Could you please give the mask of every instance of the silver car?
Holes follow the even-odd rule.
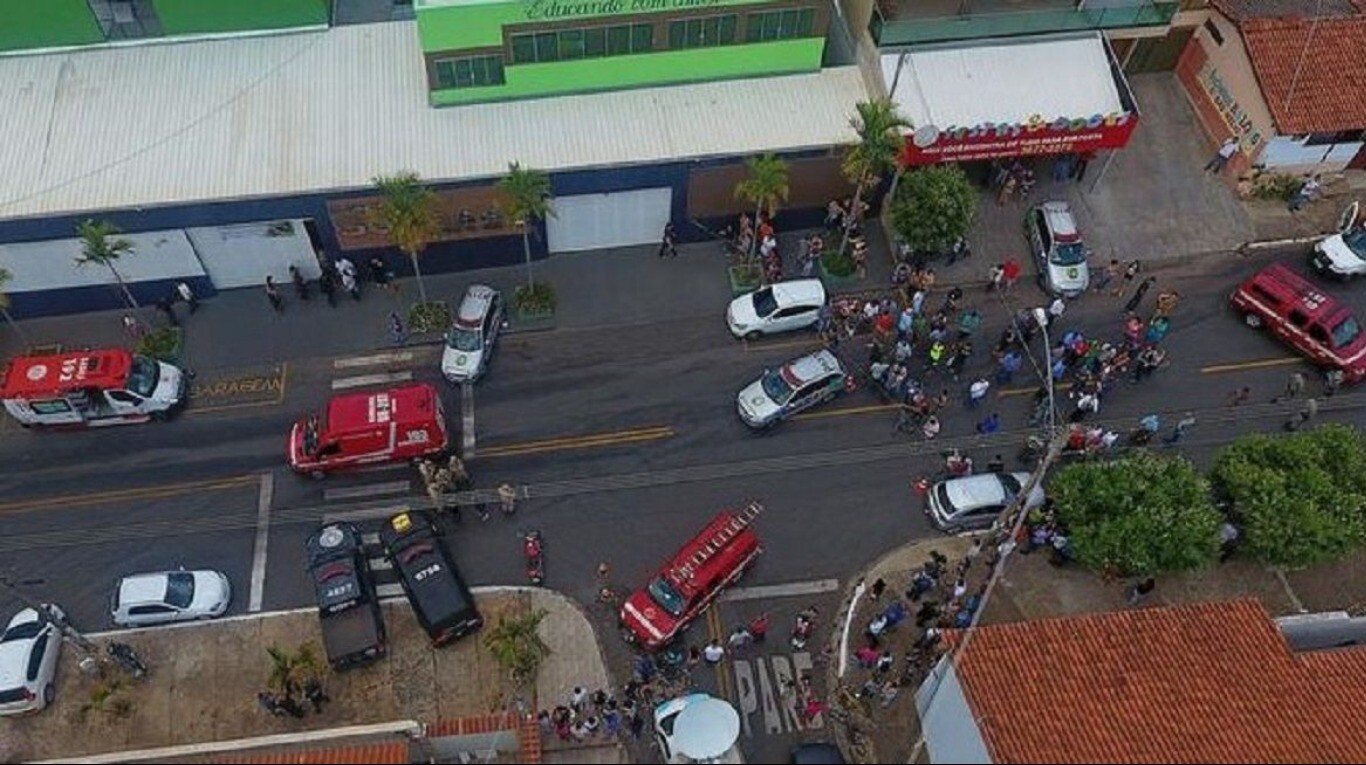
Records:
[[[1068,203],[1063,201],[1049,201],[1031,208],[1025,222],[1025,232],[1035,259],[1042,288],[1051,294],[1070,298],[1083,294],[1089,286],[1088,251],[1079,232]]]
[[[1030,479],[1030,473],[1017,472],[1013,473],[986,473],[941,481],[933,486],[928,495],[925,511],[936,528],[951,533],[967,530],[989,528]],[[1026,507],[1031,509],[1041,505],[1046,497],[1042,488],[1036,485],[1025,502]]]

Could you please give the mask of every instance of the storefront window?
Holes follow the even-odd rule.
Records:
[[[807,37],[811,36],[814,23],[814,10],[808,8],[747,14],[747,22],[746,41],[751,43]]]
[[[491,86],[504,84],[503,57],[499,55],[447,59],[440,59],[435,62],[435,69],[437,77],[437,88],[442,89]]]
[[[696,48],[731,44],[735,43],[735,31],[737,23],[737,15],[725,15],[676,21],[669,23],[669,49]]]
[[[653,49],[653,24],[634,24],[608,27],[597,27],[511,35],[510,44],[513,64],[541,63],[647,52]]]

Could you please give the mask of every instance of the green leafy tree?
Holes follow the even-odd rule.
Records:
[[[1212,503],[1206,482],[1184,458],[1140,452],[1120,460],[1077,463],[1060,470],[1049,487],[1060,520],[1065,526],[1078,559],[1091,568],[1126,575],[1144,575],[1197,568],[1210,562],[1218,553],[1221,516]]]
[[[532,260],[529,241],[530,230],[536,221],[555,216],[549,176],[543,171],[524,167],[517,161],[509,165],[508,174],[497,182],[497,187],[502,196],[501,205],[504,214],[521,229],[527,275],[527,292],[536,292],[532,269]]]
[[[842,168],[846,176],[856,184],[855,200],[861,200],[870,185],[874,185],[889,172],[900,167],[899,158],[905,146],[905,131],[912,125],[898,113],[895,104],[886,98],[856,103],[856,116],[851,118],[850,125],[858,137],[858,142],[849,148],[843,159]],[[845,227],[839,252],[844,254],[856,219],[851,215]]]
[[[1300,567],[1336,560],[1366,542],[1366,442],[1360,430],[1341,424],[1331,424],[1289,435],[1249,435],[1238,439],[1218,453],[1210,479],[1219,495],[1229,500],[1242,525],[1242,550],[1260,560],[1277,566]]]
[[[293,652],[273,646],[266,648],[271,662],[267,683],[269,689],[286,697],[293,698],[300,692],[309,679],[321,677],[322,666],[314,646],[311,642],[304,642]]]
[[[0,266],[0,314],[19,338],[25,345],[29,344],[27,337],[10,313],[11,301],[9,294],[6,290],[6,286],[13,278],[12,272]]]
[[[533,682],[541,665],[552,651],[539,635],[539,626],[547,614],[545,610],[539,609],[523,615],[512,617],[500,616],[497,623],[484,637],[484,642],[499,665],[509,672],[515,684],[520,688]]]
[[[733,193],[735,197],[755,206],[755,219],[756,226],[761,215],[765,213],[771,218],[777,212],[779,204],[788,201],[790,190],[787,162],[770,153],[755,157],[745,158],[747,177],[736,185]],[[752,260],[758,243],[756,237],[752,237],[748,257]]]
[[[405,171],[391,176],[378,176],[372,180],[381,196],[380,204],[370,210],[370,224],[386,229],[392,241],[412,262],[419,289],[420,303],[428,303],[419,257],[422,252],[440,232],[440,222],[435,206],[435,195],[414,172]]]
[[[892,223],[897,232],[912,250],[919,252],[941,252],[947,250],[968,233],[975,219],[979,196],[960,167],[956,163],[923,167],[907,173],[897,187],[891,209]]]
[[[128,305],[136,310],[140,306],[129,290],[116,265],[120,258],[133,252],[133,245],[129,240],[117,237],[121,230],[107,221],[96,221],[88,219],[77,226],[77,233],[81,240],[82,252],[75,258],[78,265],[83,266],[92,264],[102,266],[108,269],[118,285]]]

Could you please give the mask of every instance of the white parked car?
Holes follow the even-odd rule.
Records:
[[[442,354],[441,367],[443,376],[452,383],[474,383],[487,368],[496,341],[503,327],[505,314],[503,299],[498,291],[486,285],[475,284],[468,287],[460,303],[452,326],[446,337],[446,344]]]
[[[850,379],[838,358],[828,350],[820,350],[793,360],[775,369],[768,369],[755,381],[740,391],[737,398],[738,414],[746,424],[754,428],[768,427],[812,406],[831,399],[845,392]]]
[[[1009,473],[986,473],[941,481],[931,488],[925,510],[931,521],[938,529],[951,533],[967,530],[988,528],[993,524],[1009,502],[1016,497],[1030,478],[1030,474],[1025,472]],[[1025,502],[1026,508],[1032,509],[1043,504],[1046,496],[1041,486],[1036,485]]]
[[[824,286],[819,279],[803,279],[775,283],[733,299],[727,310],[727,323],[731,333],[738,338],[755,339],[764,335],[806,328],[815,325],[827,298]]]
[[[1083,294],[1089,286],[1088,251],[1083,241],[1068,203],[1064,201],[1050,201],[1033,207],[1028,214],[1025,223],[1025,234],[1036,262],[1042,287],[1050,294],[1071,298]]]
[[[55,693],[54,678],[62,643],[62,637],[56,625],[41,618],[34,608],[24,608],[12,618],[0,639],[0,715],[13,715],[40,710],[52,703]],[[58,606],[45,606],[59,617],[64,616]]]
[[[1366,274],[1366,224],[1361,223],[1360,202],[1353,202],[1343,213],[1339,221],[1339,232],[1315,243],[1310,259],[1312,266],[1322,274],[1348,280]]]
[[[121,626],[143,626],[161,623],[213,618],[222,615],[228,607],[231,597],[231,588],[228,578],[220,572],[208,570],[188,571],[173,571],[132,575],[121,579],[116,586],[111,610],[114,623]]]

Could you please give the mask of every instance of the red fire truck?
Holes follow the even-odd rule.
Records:
[[[763,550],[751,523],[763,510],[759,503],[753,502],[739,512],[723,511],[689,542],[643,587],[632,594],[623,604],[619,617],[626,639],[652,651],[664,647],[689,623],[705,610],[723,589],[738,579]]]
[[[188,375],[176,366],[121,349],[113,348],[15,357],[9,361],[0,380],[0,397],[7,412],[26,427],[92,427],[142,422],[152,419],[163,419],[183,405],[186,399]]]

